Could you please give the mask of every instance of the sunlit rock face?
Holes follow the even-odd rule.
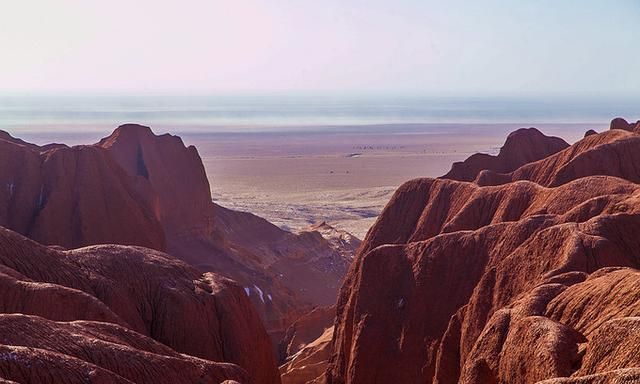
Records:
[[[512,171],[482,170],[473,182],[448,179],[416,179],[400,187],[364,240],[339,295],[332,356],[324,379],[331,383],[502,383],[530,383],[550,379],[550,383],[578,382],[599,383],[639,379],[637,345],[640,330],[634,322],[640,313],[640,256],[640,185],[640,134],[616,129],[588,136],[577,143],[535,161],[507,167]]]

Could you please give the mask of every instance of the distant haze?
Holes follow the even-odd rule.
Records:
[[[437,96],[466,95],[538,95],[637,96],[640,92],[640,22],[640,3],[636,0],[449,1],[407,0],[332,0],[314,1],[292,0],[179,0],[93,1],[71,0],[44,1],[3,1],[0,16],[0,92],[181,92],[224,93],[261,92],[325,92],[421,94]]]

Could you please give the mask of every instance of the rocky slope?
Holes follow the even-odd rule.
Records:
[[[92,246],[68,251],[43,246],[7,229],[0,229],[0,377],[22,383],[60,382],[185,383],[199,382],[216,383],[231,379],[241,382],[280,383],[270,341],[258,317],[241,288],[231,281],[211,273],[202,274],[186,264],[166,254],[146,248],[115,245]]]
[[[215,228],[219,240],[210,246],[203,249],[198,246],[192,248],[210,252],[215,248],[220,256],[214,259],[206,254],[198,260],[190,261],[202,269],[222,272],[234,270],[233,278],[241,284],[256,307],[261,310],[267,328],[277,345],[287,328],[299,317],[317,306],[334,305],[337,292],[360,240],[351,237],[352,243],[343,243],[332,235],[338,232],[325,233],[326,238],[316,228],[295,234],[283,230],[263,219],[250,213],[233,211],[213,204]]]
[[[472,184],[465,173],[459,179],[415,179],[401,186],[367,235],[346,278],[338,299],[332,356],[324,379],[330,383],[531,383],[540,381],[585,383],[626,382],[640,379],[639,341],[640,285],[640,187],[636,169],[640,169],[640,134],[617,129],[590,135],[569,147],[530,163],[480,171]],[[514,152],[527,152],[516,146]]]

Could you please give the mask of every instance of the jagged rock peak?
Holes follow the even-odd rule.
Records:
[[[611,121],[610,125],[610,129],[616,129],[625,130],[627,131],[639,133],[640,129],[640,120],[634,123],[630,123],[625,119],[621,117],[616,117]]]

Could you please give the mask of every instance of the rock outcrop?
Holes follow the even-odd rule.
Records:
[[[454,163],[451,169],[443,178],[465,181],[471,181],[475,180],[479,173],[484,170],[490,170],[499,173],[505,173],[510,172],[523,165],[530,162],[539,160],[566,148],[570,145],[560,138],[547,136],[543,134],[535,128],[521,128],[509,134],[504,144],[501,148],[497,156],[481,153],[475,154],[464,161]]]
[[[322,236],[324,238],[329,241],[333,248],[342,254],[343,257],[347,259],[352,259],[360,246],[361,240],[345,230],[338,229],[323,221],[308,227],[307,232],[319,232]]]
[[[640,169],[640,135],[616,129],[587,137],[565,149],[528,164],[507,164],[514,169],[508,173],[483,169],[472,184],[466,174],[458,177],[462,180],[416,179],[401,186],[367,235],[346,278],[338,300],[332,355],[325,378],[328,383],[532,383],[537,381],[586,383],[619,382],[638,377],[637,349],[640,332],[636,324],[640,311],[640,254],[640,187],[636,169]]]
[[[615,129],[603,132],[599,134],[588,136],[566,149],[539,161],[527,164],[510,173],[502,174],[491,171],[482,171],[475,182],[480,185],[498,185],[520,180],[529,180],[545,186],[557,186],[579,178],[594,175],[609,175],[625,179],[635,183],[640,182],[640,175],[633,166],[640,161],[640,153],[637,149],[640,142],[640,135],[624,130]]]
[[[192,146],[186,147],[179,137],[168,134],[156,136],[149,127],[133,124],[126,124],[119,127],[109,136],[101,140],[96,146],[105,149],[133,181],[133,185],[140,195],[146,197],[147,203],[164,229],[170,252],[173,244],[183,238],[202,237],[206,238],[211,236],[213,229],[213,217],[210,188],[204,167],[196,148]]]
[[[215,383],[230,379],[241,382],[280,383],[270,341],[255,311],[241,288],[231,281],[211,273],[202,274],[186,264],[166,254],[146,248],[115,245],[100,245],[65,251],[40,245],[4,228],[0,228],[0,314],[0,346],[0,377],[19,382],[59,382],[81,382],[82,377],[95,377],[92,382],[145,382],[189,383],[200,380]],[[31,364],[39,369],[28,369]]]
[[[335,316],[335,306],[329,307],[318,307],[300,318],[288,328],[285,336],[281,344],[282,356],[287,357],[286,362],[280,366],[281,377],[284,384],[310,383],[314,382],[321,383],[331,354],[331,343],[333,335]]]
[[[619,117],[617,117],[612,120],[610,124],[610,129],[612,130],[617,129],[624,130],[632,132],[636,132],[640,133],[640,120],[635,123],[629,123],[626,119]]]

